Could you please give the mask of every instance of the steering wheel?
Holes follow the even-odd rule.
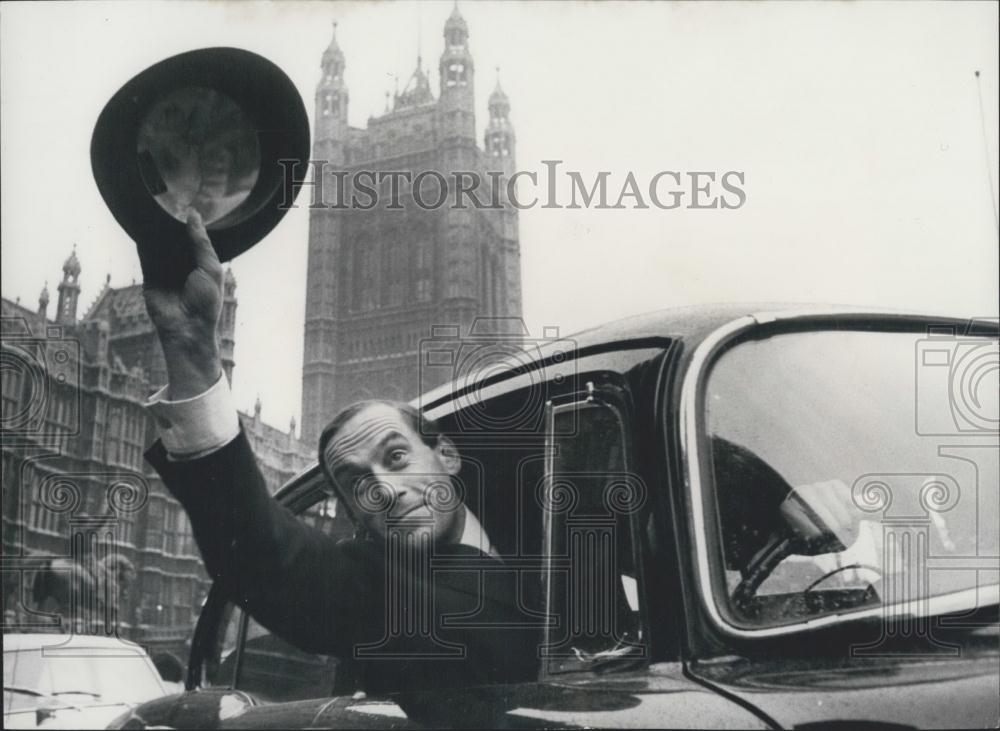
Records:
[[[788,556],[795,552],[796,541],[785,536],[774,535],[754,557],[740,582],[734,589],[731,599],[736,606],[746,608],[758,589],[780,563]],[[836,567],[808,585],[802,592],[802,596],[808,596],[820,584],[838,573],[848,569],[864,569],[872,571],[879,577],[876,581],[868,583],[868,589],[873,589],[875,584],[883,579],[884,575],[881,569],[870,564],[854,563]]]
[[[803,590],[802,594],[808,594],[814,591],[815,587],[835,575],[843,571],[850,569],[864,569],[874,572],[879,578],[874,582],[867,582],[870,588],[878,581],[883,580],[884,576],[882,569],[871,564],[857,563],[852,563],[845,565],[839,566],[825,574],[810,584]]]
[[[781,562],[794,551],[794,541],[787,536],[775,534],[771,536],[762,548],[756,553],[743,573],[742,579],[732,592],[731,601],[737,606],[745,609],[755,595],[757,590]]]

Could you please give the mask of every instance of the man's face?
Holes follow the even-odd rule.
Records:
[[[371,532],[383,537],[391,529],[427,534],[435,544],[454,543],[460,539],[464,527],[465,509],[458,501],[452,478],[460,470],[460,460],[449,440],[442,438],[435,447],[428,446],[409,424],[408,420],[390,405],[372,404],[353,416],[335,433],[326,446],[322,458],[334,480],[341,498],[348,502],[351,512]]]

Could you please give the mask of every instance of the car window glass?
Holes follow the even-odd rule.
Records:
[[[998,547],[996,338],[927,337],[924,333],[838,331],[793,333],[742,343],[725,352],[711,370],[706,392],[707,431],[710,436],[717,521],[706,528],[718,535],[726,594],[718,604],[739,624],[765,626],[906,602],[910,612],[927,615],[931,598],[966,595],[971,609],[983,588],[996,583],[996,572],[983,571],[977,557],[995,555]]]
[[[587,670],[632,663],[645,656],[640,608],[640,579],[633,540],[633,516],[643,507],[646,492],[639,477],[627,469],[625,428],[617,410],[608,404],[592,403],[554,408],[551,426],[552,465],[546,483],[543,508],[548,514],[548,539],[551,567],[548,577],[549,612],[556,615],[558,628],[550,631],[542,655],[549,658],[548,672]]]
[[[229,602],[222,613],[219,628],[215,640],[215,644],[204,663],[205,683],[213,687],[233,687],[235,681],[236,663],[238,656],[237,650],[240,631],[244,613]]]
[[[280,702],[329,696],[337,692],[338,670],[342,664],[340,658],[309,653],[299,649],[271,632],[250,617],[242,647],[241,662],[236,683],[236,687],[268,702]]]

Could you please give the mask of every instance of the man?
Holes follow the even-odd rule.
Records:
[[[457,493],[454,480],[461,467],[461,458],[451,441],[430,421],[409,405],[391,401],[373,400],[359,402],[343,410],[325,428],[319,439],[320,462],[331,484],[339,487],[342,501],[357,525],[370,537],[384,538],[391,528],[410,530],[436,548],[457,543],[497,556],[477,519],[466,507]]]
[[[322,432],[320,461],[334,491],[359,526],[359,538],[341,543],[304,524],[271,499],[239,423],[222,371],[216,341],[216,325],[221,309],[222,270],[198,213],[191,211],[187,226],[190,242],[178,242],[182,254],[189,245],[194,268],[182,282],[164,282],[144,266],[146,306],[163,346],[169,384],[150,401],[162,437],[146,455],[190,516],[194,535],[211,576],[262,625],[304,650],[360,659],[367,691],[410,690],[489,684],[531,677],[537,662],[537,638],[516,610],[517,573],[505,570],[477,519],[463,503],[455,487],[462,461],[452,443],[410,406],[384,401],[366,402],[347,408]],[[429,572],[428,551],[441,556],[473,559],[477,568]]]

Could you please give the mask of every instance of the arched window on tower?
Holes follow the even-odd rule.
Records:
[[[378,253],[376,245],[368,236],[358,240],[354,247],[354,273],[352,311],[362,311],[374,309],[378,302]]]
[[[378,254],[376,242],[368,241],[361,255],[363,266],[361,281],[362,297],[362,310],[372,310],[377,307],[379,286],[378,275]]]
[[[484,242],[480,250],[479,262],[481,306],[487,316],[495,316],[499,315],[498,290],[499,286],[497,272],[496,260],[490,251],[488,244]]]
[[[404,244],[402,231],[397,229],[390,234],[389,241],[386,245],[386,254],[385,271],[387,282],[385,290],[385,305],[391,307],[398,307],[404,303],[406,277],[409,266],[408,258],[409,250]]]
[[[446,81],[446,85],[450,87],[458,85],[465,85],[465,64],[454,60],[454,62],[450,63],[447,69]]]
[[[347,246],[342,248],[343,256],[343,260],[342,265],[339,269],[340,277],[340,306],[343,311],[352,311],[356,309],[356,304],[354,298],[354,294],[356,290],[355,251],[353,247]]]
[[[426,302],[432,300],[432,292],[433,244],[427,235],[417,238],[415,262],[415,297],[418,302]]]
[[[504,283],[500,268],[495,258],[491,257],[488,264],[489,268],[489,275],[491,280],[490,297],[490,302],[491,314],[499,317],[502,313],[501,302],[503,297]]]
[[[324,116],[337,116],[337,112],[339,103],[339,94],[336,92],[329,92],[323,96],[323,110],[322,112]]]
[[[498,132],[491,135],[490,142],[490,148],[492,156],[496,157],[509,155],[509,140],[506,134],[502,132]]]

